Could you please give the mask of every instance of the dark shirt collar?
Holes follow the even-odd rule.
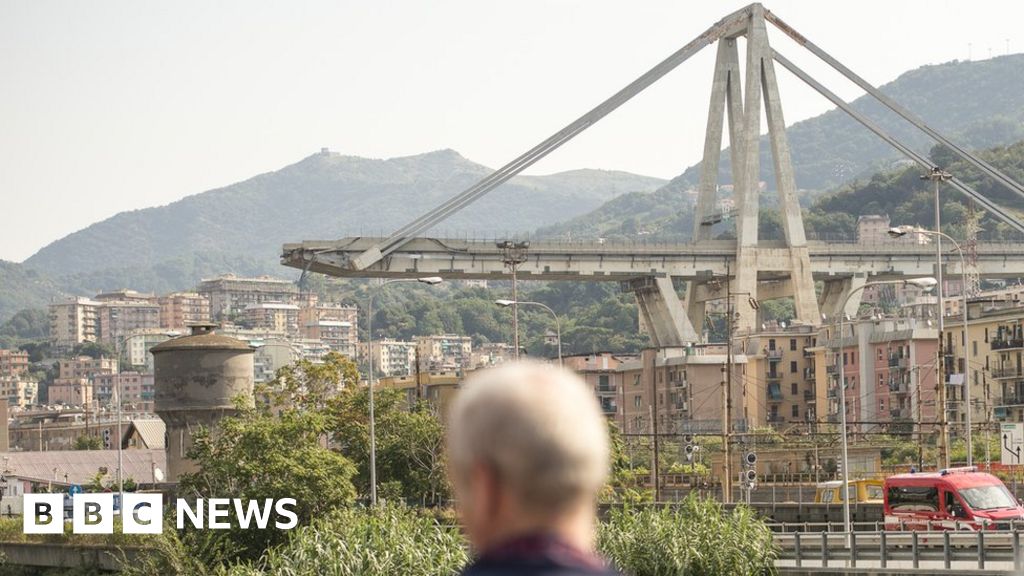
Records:
[[[606,563],[594,553],[580,549],[559,536],[549,533],[534,533],[517,536],[490,547],[481,554],[477,561],[478,564],[504,563],[510,561],[519,561],[527,559],[537,560],[567,568],[590,570],[599,570],[607,568]]]

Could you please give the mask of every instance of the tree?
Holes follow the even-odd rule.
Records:
[[[410,411],[403,406],[405,400],[400,391],[392,389],[375,389],[375,425],[378,492],[383,485],[391,483],[392,489],[410,503],[434,505],[444,502],[451,494],[445,473],[444,444],[444,429],[439,419],[425,403],[419,403]],[[369,461],[368,392],[366,388],[346,390],[332,401],[330,409],[334,426],[332,436],[338,448],[358,465],[357,485],[364,496],[369,495]]]
[[[88,435],[83,435],[76,438],[74,445],[74,450],[98,450],[102,448],[102,441],[98,436]]]
[[[87,356],[96,359],[105,357],[112,358],[117,356],[116,350],[109,344],[96,342],[85,342],[76,346],[73,350],[73,355],[78,356]]]

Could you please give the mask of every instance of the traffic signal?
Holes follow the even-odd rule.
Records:
[[[757,480],[756,470],[751,469],[744,471],[744,479],[747,483],[752,484]]]
[[[747,452],[744,457],[744,463],[748,466],[752,467],[756,464],[757,460],[757,455],[753,452]]]

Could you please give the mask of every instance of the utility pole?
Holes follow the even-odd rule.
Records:
[[[527,260],[527,252],[530,245],[529,241],[516,241],[506,240],[497,242],[496,246],[502,251],[502,260],[506,267],[510,267],[512,275],[512,310],[513,356],[516,361],[520,358],[519,331],[518,326],[518,303],[517,272],[518,266]]]
[[[937,326],[938,338],[936,379],[938,388],[938,401],[940,412],[939,461],[939,468],[948,468],[950,464],[948,448],[949,440],[947,400],[947,393],[945,379],[944,324],[944,305],[943,298],[944,292],[943,279],[942,252],[940,188],[941,183],[952,179],[952,175],[936,165],[929,173],[921,176],[921,180],[931,180],[934,184],[934,202],[936,241],[936,289],[938,322]]]
[[[731,275],[727,268],[726,285],[726,307],[727,313],[726,324],[727,336],[726,341],[727,348],[726,363],[723,369],[725,373],[724,386],[722,433],[723,435],[723,503],[732,503],[731,448],[731,424],[732,402],[732,371],[733,365],[732,346],[734,315],[731,290]]]
[[[651,382],[651,406],[650,410],[653,436],[653,455],[652,476],[654,491],[654,498],[655,502],[660,502],[660,451],[658,417],[657,370],[657,351],[653,350],[649,350],[643,362],[646,366],[648,357],[650,362],[649,371]]]

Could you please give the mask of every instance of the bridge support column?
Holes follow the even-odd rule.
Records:
[[[781,276],[789,280],[797,318],[806,324],[817,325],[820,320],[802,215],[796,195],[796,187],[771,49],[769,45],[762,5],[752,4],[744,31],[747,41],[744,85],[741,94],[735,37],[721,38],[714,76],[693,239],[698,242],[709,238],[711,225],[719,219],[708,214],[716,193],[724,113],[729,115],[732,172],[737,210],[735,225],[737,243],[735,280],[730,292],[759,299],[758,289],[761,280],[777,279]],[[784,260],[766,258],[759,236],[760,188],[760,133],[762,103],[765,112],[787,254]],[[736,327],[741,330],[756,330],[757,312],[746,307],[736,307]]]
[[[842,304],[851,291],[858,289],[866,283],[866,278],[862,275],[833,280],[828,280],[824,282],[819,305],[828,322],[835,322],[843,313],[853,317],[859,308],[861,302],[860,291],[857,297],[851,298],[847,303],[846,307],[841,309]]]
[[[640,311],[640,315],[655,347],[679,347],[698,341],[698,337],[675,290],[670,277],[657,277],[630,281],[629,286],[636,295]]]

